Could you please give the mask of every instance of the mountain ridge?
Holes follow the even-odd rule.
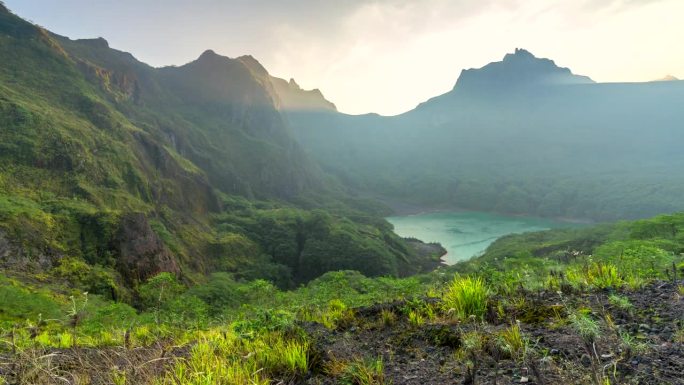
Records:
[[[235,275],[236,279],[266,279],[286,288],[311,280],[329,270],[354,269],[369,275],[406,275],[439,265],[439,255],[420,253],[396,235],[380,215],[386,210],[382,205],[355,197],[307,156],[290,132],[290,124],[268,73],[247,56],[233,59],[209,52],[182,66],[155,68],[137,60],[132,54],[110,48],[105,39],[71,40],[31,24],[8,11],[0,13],[0,159],[0,267],[22,279],[43,273],[47,279],[59,279],[55,270],[73,262],[94,274],[83,290],[130,302],[138,284],[161,272],[170,272],[189,282],[203,281],[204,275],[218,270]]]

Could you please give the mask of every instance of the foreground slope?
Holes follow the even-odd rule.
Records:
[[[368,278],[351,271],[329,273],[296,290],[283,292],[264,282],[237,283],[227,274],[213,274],[208,283],[186,289],[170,275],[160,275],[139,288],[146,307],[140,313],[125,305],[74,292],[71,297],[0,277],[0,298],[14,305],[0,312],[0,379],[11,384],[49,384],[76,377],[80,383],[151,384],[352,384],[357,385],[462,383],[467,384],[527,383],[532,384],[680,384],[684,361],[684,236],[684,213],[645,220],[569,230],[565,229],[509,236],[498,241],[480,258],[429,274],[402,279]]]

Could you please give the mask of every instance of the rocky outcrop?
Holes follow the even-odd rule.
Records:
[[[28,245],[20,246],[18,242],[10,237],[2,230],[0,230],[0,268],[8,270],[26,272],[41,272],[50,269],[61,256],[58,252],[48,247],[40,247]]]
[[[334,104],[326,99],[319,89],[308,90],[304,90],[292,79],[288,82],[283,79],[271,77],[271,82],[277,94],[279,102],[279,109],[282,111],[293,111],[336,112],[337,108]]]
[[[115,240],[115,247],[118,253],[117,268],[128,283],[140,282],[161,272],[170,272],[176,274],[180,274],[180,268],[177,260],[152,229],[146,216],[141,213],[132,213],[124,216],[121,221],[119,230]]]

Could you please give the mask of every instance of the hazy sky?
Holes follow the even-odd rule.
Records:
[[[6,5],[17,14],[53,31],[74,38],[105,37],[112,47],[133,53],[137,58],[154,66],[183,64],[194,59],[207,49],[232,57],[248,54],[255,56],[273,75],[288,79],[293,76],[303,88],[318,88],[344,112],[395,114],[411,109],[418,103],[451,89],[462,69],[482,66],[519,47],[526,48],[538,56],[552,58],[559,64],[599,81],[645,81],[663,77],[668,74],[684,79],[684,0],[347,0],[191,0],[5,0]]]

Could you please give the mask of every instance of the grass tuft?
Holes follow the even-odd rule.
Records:
[[[460,278],[456,277],[448,286],[442,298],[444,309],[450,314],[462,320],[465,320],[472,316],[482,319],[486,312],[490,291],[481,277],[473,278],[472,277]]]

